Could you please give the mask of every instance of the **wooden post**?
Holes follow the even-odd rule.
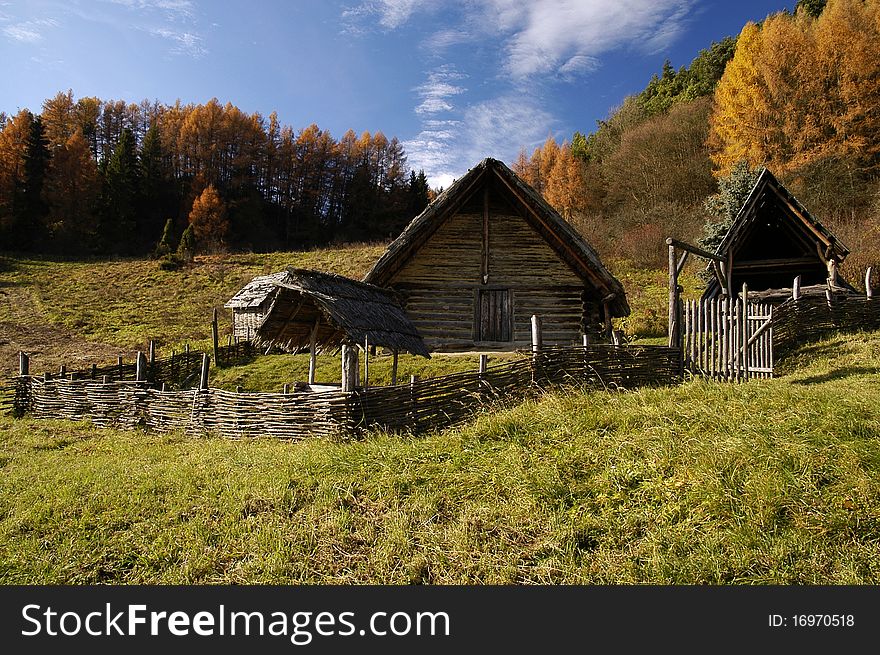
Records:
[[[727,290],[728,296],[732,298],[734,296],[733,289],[733,251],[731,247],[727,254],[727,272],[726,276],[727,286]]]
[[[290,384],[286,382],[283,386],[282,393],[287,396],[290,392]]]
[[[161,391],[164,392],[167,390],[166,387],[166,383],[164,382],[162,382],[161,387]]]
[[[90,375],[91,379],[95,379],[97,375],[97,364],[93,363],[91,366],[91,371]]]
[[[243,393],[244,390],[242,385],[237,385],[236,388],[236,393]]]
[[[871,298],[873,294],[872,286],[871,285],[871,281],[872,267],[868,267],[866,271],[865,278],[865,283],[866,297]]]
[[[678,273],[675,246],[671,243],[671,239],[667,239],[668,249],[668,301],[669,305],[668,310],[668,346],[674,348],[680,347],[679,339],[680,327],[678,324],[678,305],[679,301],[678,290]]]
[[[19,376],[29,376],[29,356],[21,350],[19,353]]]
[[[66,377],[66,366],[62,364],[60,367],[59,371],[59,375],[62,379]]]
[[[586,348],[589,344],[589,337],[586,333],[582,335],[582,345]]]
[[[151,339],[149,342],[149,363],[151,368],[155,365],[156,359],[156,354],[155,341]]]
[[[832,258],[827,261],[828,277],[828,284],[831,286],[836,286],[838,281],[837,261]]]
[[[317,333],[320,319],[316,319],[315,325],[314,325],[310,335],[309,354],[310,354],[309,363],[308,384],[312,386],[315,382],[316,360],[316,345]]]
[[[742,366],[745,380],[749,380],[749,332],[748,327],[749,323],[748,312],[749,314],[748,303],[748,287],[746,283],[743,283],[742,292],[742,332],[741,336],[743,365]]]
[[[117,359],[118,377],[121,382],[123,379],[123,360],[122,356],[118,356]]]
[[[487,386],[484,378],[487,368],[488,358],[488,354],[479,354],[479,365],[478,372],[479,384],[478,391],[481,401],[483,400],[485,388]]]
[[[209,354],[203,353],[202,359],[200,381],[200,390],[204,391],[208,391],[208,374],[210,362]]]
[[[369,336],[365,334],[364,343],[364,371],[363,388],[367,389],[368,385],[369,373]]]
[[[392,369],[391,374],[391,385],[394,386],[397,384],[398,368],[398,364],[399,354],[397,349],[394,349],[393,352]]]
[[[107,375],[103,375],[102,378],[102,384],[106,384],[105,385],[109,383],[109,376]]]
[[[531,315],[531,347],[533,356],[539,355],[542,348],[542,342],[541,319],[538,315]]]
[[[481,375],[485,373],[487,369],[488,355],[486,354],[480,354],[479,359],[479,374]]]
[[[799,300],[801,293],[801,276],[799,275],[793,279],[792,296],[793,300]]]
[[[357,385],[359,377],[359,356],[357,351],[357,347],[349,344],[343,344],[342,349],[342,391],[346,392],[350,392],[354,391]]]
[[[212,323],[212,329],[213,353],[215,365],[219,366],[219,338],[218,315],[218,311],[215,307],[213,310]]]
[[[136,359],[136,371],[135,380],[138,382],[142,382],[146,380],[146,357],[142,351],[138,351]]]

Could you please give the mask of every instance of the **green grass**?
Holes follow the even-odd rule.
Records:
[[[384,245],[353,245],[336,248],[301,252],[199,256],[193,264],[178,271],[162,271],[155,260],[136,260],[74,262],[45,259],[25,259],[15,256],[0,257],[0,285],[7,297],[0,296],[0,321],[13,321],[25,325],[52,324],[71,330],[84,339],[108,343],[128,348],[144,347],[151,338],[165,346],[209,338],[212,308],[219,308],[252,277],[292,266],[328,271],[358,278],[362,277],[384,250]],[[231,313],[221,309],[224,331],[230,331]]]
[[[254,362],[237,366],[211,370],[211,386],[232,390],[241,385],[246,391],[279,391],[285,383],[308,380],[309,355],[274,354],[265,356],[258,356]],[[430,359],[402,353],[398,363],[398,383],[409,380],[413,374],[421,379],[461,372],[477,371],[479,366],[479,354],[433,354]],[[316,383],[340,383],[341,356],[324,354],[317,356],[316,369]],[[369,381],[371,385],[387,385],[391,383],[392,357],[384,354],[379,356],[371,356],[369,366]],[[489,355],[489,365],[523,356],[515,353],[493,353]],[[364,374],[364,361],[362,352],[360,358],[360,376]]]
[[[465,427],[416,438],[376,434],[359,441],[309,440],[293,444],[265,439],[237,441],[102,430],[71,423],[0,418],[0,579],[4,583],[533,583],[878,584],[880,572],[880,333],[835,337],[805,348],[789,362],[788,377],[733,386],[695,380],[678,387],[631,392],[557,392],[503,411],[481,414]]]

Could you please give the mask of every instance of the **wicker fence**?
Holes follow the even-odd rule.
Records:
[[[790,353],[800,345],[817,339],[828,333],[837,331],[848,332],[863,330],[880,330],[880,298],[848,295],[832,295],[828,296],[802,296],[797,299],[790,299],[775,309],[773,314],[774,348],[775,353],[780,356]]]
[[[402,385],[361,389],[351,393],[334,390],[321,392],[269,393],[233,392],[216,389],[173,391],[156,389],[154,383],[141,382],[21,376],[14,380],[13,410],[40,418],[86,419],[101,427],[144,428],[160,431],[181,430],[194,435],[215,434],[234,438],[262,436],[296,439],[314,435],[350,434],[374,427],[397,431],[420,432],[452,426],[466,420],[489,401],[524,398],[546,387],[566,384],[587,387],[625,388],[676,383],[680,378],[680,351],[664,347],[596,346],[546,350],[536,355],[487,367],[484,372],[462,373],[410,382]]]

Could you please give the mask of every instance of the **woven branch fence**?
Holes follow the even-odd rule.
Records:
[[[13,410],[18,414],[27,413],[35,417],[90,421],[99,427],[144,428],[159,431],[183,430],[192,435],[216,434],[234,438],[265,436],[290,439],[341,434],[350,435],[374,428],[417,433],[453,426],[469,419],[481,407],[494,401],[523,398],[538,393],[542,388],[561,385],[631,389],[642,386],[671,384],[680,381],[681,362],[679,350],[657,346],[592,346],[546,350],[529,357],[487,367],[484,372],[460,373],[393,386],[367,388],[351,392],[336,391],[281,393],[232,392],[216,389],[161,391],[144,382],[79,379],[20,376],[13,382]]]
[[[816,340],[829,333],[837,331],[846,332],[880,329],[880,298],[850,295],[830,296],[802,296],[797,299],[789,299],[773,311],[774,351],[780,355],[788,354],[800,345]]]

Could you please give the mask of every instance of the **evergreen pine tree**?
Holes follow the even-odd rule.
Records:
[[[183,233],[180,240],[177,250],[177,256],[186,261],[192,261],[194,257],[196,248],[196,242],[194,230],[192,225],[189,225]]]
[[[144,137],[138,159],[139,187],[139,198],[137,216],[137,234],[139,239],[146,247],[163,224],[163,217],[167,216],[169,208],[167,200],[170,176],[166,171],[158,128],[154,122]]]
[[[99,232],[102,243],[98,246],[106,252],[127,253],[134,251],[136,245],[132,237],[137,224],[137,205],[139,182],[138,163],[134,136],[130,129],[126,128],[105,167],[105,181]]]
[[[700,247],[710,252],[715,252],[747,199],[762,169],[756,168],[751,168],[746,160],[740,160],[732,166],[730,174],[718,180],[719,192],[707,198],[703,208],[714,218],[709,218],[704,227],[704,233],[698,242]]]
[[[174,221],[170,217],[166,222],[160,239],[155,250],[155,256],[160,257],[171,254],[175,250],[174,235]]]
[[[45,219],[48,212],[48,207],[44,200],[43,190],[50,159],[49,149],[44,127],[40,117],[31,115],[24,158],[24,174],[16,194],[20,200],[15,203],[15,212],[12,248],[22,250],[29,250],[35,247],[40,241],[45,229]]]

